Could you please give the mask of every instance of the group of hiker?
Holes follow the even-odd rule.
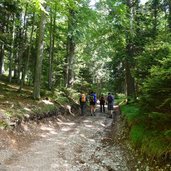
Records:
[[[107,96],[105,96],[102,94],[98,99],[96,93],[92,91],[89,95],[87,95],[83,93],[80,94],[80,100],[79,98],[80,103],[81,113],[82,117],[84,115],[86,111],[87,103],[89,103],[90,107],[90,112],[91,116],[95,116],[96,106],[99,99],[100,107],[100,112],[101,112],[105,113],[106,109],[105,111],[105,106],[107,103],[107,106],[109,117],[112,117],[112,115],[114,108],[114,96],[110,93],[109,92]]]

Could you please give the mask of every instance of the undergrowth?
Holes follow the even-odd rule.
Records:
[[[164,114],[156,112],[146,113],[140,110],[139,106],[135,104],[128,104],[130,105],[125,105],[121,106],[123,116],[125,119],[128,126],[130,130],[129,135],[130,140],[134,148],[139,149],[141,153],[143,155],[151,157],[151,159],[161,159],[168,160],[171,154],[171,123],[170,125],[171,116],[168,114]]]
[[[0,128],[5,128],[6,126],[6,119],[10,124],[10,121],[19,120],[26,118],[24,117],[29,118],[29,116],[41,117],[45,114],[50,112],[54,113],[54,111],[57,111],[57,108],[64,107],[64,108],[69,105],[73,105],[78,98],[78,94],[74,90],[70,89],[56,89],[53,91],[49,91],[42,89],[41,90],[41,99],[39,100],[34,100],[32,97],[32,91],[31,87],[27,86],[25,86],[21,92],[17,91],[19,90],[19,86],[17,84],[11,83],[10,84],[2,81],[0,81]],[[2,117],[2,122],[1,120]]]

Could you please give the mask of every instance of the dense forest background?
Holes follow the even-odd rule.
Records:
[[[171,6],[171,0],[150,0],[143,4],[138,0],[98,0],[95,5],[91,6],[89,0],[1,0],[0,5],[0,71],[1,79],[7,78],[9,83],[14,83],[20,86],[18,90],[21,93],[25,85],[32,87],[32,97],[35,99],[40,99],[43,92],[47,90],[53,92],[57,89],[73,89],[79,92],[84,91],[87,93],[92,90],[96,91],[98,96],[102,93],[113,92],[116,96],[119,94],[126,94],[127,104],[138,103],[139,112],[130,118],[130,125],[135,124],[132,128],[131,133],[134,144],[142,147],[142,152],[147,152],[153,146],[151,153],[155,156],[163,156],[167,157],[170,153],[171,129],[170,125],[171,113]],[[141,139],[144,134],[143,140],[149,146],[143,146]],[[136,133],[141,132],[141,135]]]

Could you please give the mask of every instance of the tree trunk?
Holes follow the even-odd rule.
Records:
[[[157,33],[157,22],[158,8],[158,4],[159,6],[158,2],[159,4],[158,0],[156,1],[157,0],[153,0],[153,12],[154,10],[153,15],[153,19],[154,17],[153,22],[153,36],[156,37]]]
[[[68,31],[69,31],[67,39],[67,49],[66,66],[66,70],[65,72],[66,76],[65,75],[66,82],[65,80],[66,87],[69,87],[73,85],[74,81],[74,62],[75,46],[74,37],[73,32],[75,28],[74,29],[75,23],[75,14],[74,10],[70,9],[69,12],[70,16],[69,14],[68,25]]]
[[[9,57],[9,73],[8,78],[10,83],[12,80],[12,63],[14,62],[12,62],[14,55],[14,46],[15,32],[15,17],[13,14],[12,19],[13,21],[12,25],[12,29],[11,36],[12,37],[11,46]]]
[[[1,44],[0,47],[0,74],[1,76],[4,72],[4,44]]]
[[[33,22],[31,31],[30,35],[30,39],[29,43],[28,52],[26,57],[26,61],[24,61],[24,64],[22,73],[22,77],[20,83],[20,89],[19,90],[21,91],[25,81],[25,78],[28,68],[30,56],[32,45],[32,41],[34,29],[35,19],[35,13],[33,13]],[[26,36],[26,33],[25,34]]]
[[[168,1],[169,3],[169,14],[168,19],[169,29],[171,32],[171,1],[170,0]]]
[[[127,99],[129,102],[129,98],[135,98],[135,92],[134,79],[131,73],[131,69],[133,68],[133,57],[134,51],[133,44],[134,44],[132,39],[134,30],[133,25],[134,17],[133,2],[134,4],[133,0],[128,0],[127,3],[127,4],[129,8],[128,11],[129,9],[128,13],[130,17],[130,19],[129,34],[127,36],[127,41],[126,54],[125,63],[124,61],[125,69],[125,83]]]
[[[39,25],[38,36],[37,34],[38,38],[38,43],[36,57],[36,61],[34,79],[34,83],[33,98],[36,99],[40,99],[40,90],[41,74],[42,64],[43,48],[43,41],[44,37],[45,23],[45,15],[44,11],[41,11],[40,21]]]
[[[49,90],[52,90],[53,85],[52,84],[52,80],[53,74],[52,76],[53,68],[53,63],[54,49],[55,33],[56,16],[56,7],[55,5],[55,9],[54,13],[55,11],[54,15],[54,19],[52,14],[51,13],[50,20],[50,45],[49,60],[49,71],[48,80],[48,84]]]

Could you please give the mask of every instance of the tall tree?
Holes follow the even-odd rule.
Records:
[[[73,71],[74,64],[75,48],[75,39],[74,35],[76,22],[76,18],[74,17],[76,17],[74,9],[69,8],[71,9],[69,9],[68,22],[68,28],[67,43],[67,47],[66,45],[67,50],[66,59],[66,63],[65,78],[66,78],[65,82],[65,86],[68,87],[73,85],[74,79],[74,69]]]
[[[40,18],[38,30],[37,36],[38,42],[37,46],[36,61],[35,69],[34,82],[34,86],[33,95],[34,99],[40,99],[40,92],[41,78],[42,62],[44,46],[42,45],[44,45],[43,40],[44,42],[44,36],[45,26],[46,16],[45,11],[41,10],[40,14]]]

